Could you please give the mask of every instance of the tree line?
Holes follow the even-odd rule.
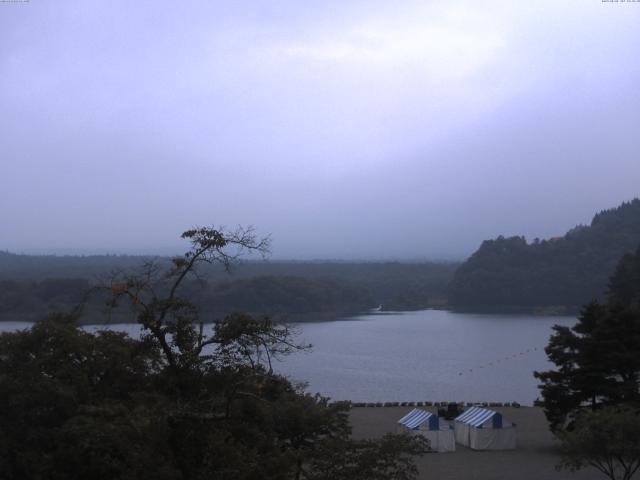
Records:
[[[183,295],[208,314],[208,322],[234,312],[267,313],[289,321],[304,321],[352,315],[364,312],[381,304],[388,310],[410,310],[443,305],[446,301],[446,289],[457,265],[445,263],[419,263],[277,262],[250,261],[237,264],[229,275],[219,265],[203,265],[201,278],[188,278],[183,285]],[[93,256],[87,257],[33,257],[0,252],[0,320],[35,320],[50,311],[71,311],[84,297],[85,293],[114,271],[133,269],[138,265],[150,262],[167,267],[171,264],[168,257]],[[103,301],[94,296],[88,299],[82,321],[96,323],[105,321]],[[120,312],[111,312],[119,319],[123,318]]]
[[[524,237],[499,237],[493,240],[484,241],[478,250],[456,270],[449,292],[449,304],[457,308],[486,309],[548,307],[558,306],[578,310],[580,306],[594,300],[604,301],[608,278],[613,273],[619,259],[625,254],[634,252],[640,243],[640,200],[635,199],[610,210],[606,210],[596,214],[589,226],[577,226],[562,237],[545,240],[535,239],[528,243]]]
[[[411,480],[418,474],[413,458],[428,450],[429,443],[420,437],[389,435],[377,440],[351,440],[347,402],[330,403],[329,399],[308,393],[272,371],[272,360],[309,347],[298,343],[288,327],[275,324],[269,318],[236,313],[208,326],[202,321],[198,307],[182,296],[184,284],[204,265],[212,262],[229,269],[237,252],[265,252],[269,245],[248,230],[225,231],[199,227],[182,234],[192,247],[185,255],[173,258],[170,265],[147,262],[135,269],[116,272],[98,286],[111,308],[126,307],[144,332],[139,340],[115,331],[88,332],[79,328],[75,315],[53,314],[27,330],[0,334],[0,471],[5,479],[127,479],[182,480],[186,479],[271,480]]]
[[[606,302],[592,302],[584,306],[576,324],[572,328],[556,325],[545,352],[557,369],[535,373],[535,378],[539,379],[545,413],[552,429],[562,441],[564,457],[560,466],[575,470],[590,465],[612,479],[631,479],[640,466],[640,247],[635,254],[623,255],[610,279]]]

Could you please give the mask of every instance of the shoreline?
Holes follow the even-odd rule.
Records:
[[[476,308],[458,308],[451,306],[430,306],[425,308],[401,310],[370,310],[355,312],[318,312],[293,314],[259,313],[248,313],[256,317],[267,316],[277,323],[294,324],[351,321],[358,318],[368,316],[379,316],[403,314],[408,314],[423,311],[444,311],[454,313],[484,315],[523,315],[543,318],[556,316],[563,317],[575,317],[580,312],[569,309],[563,310],[546,310],[542,307],[522,308]],[[84,319],[81,314],[78,324],[82,326],[88,325],[93,326],[100,325],[135,324],[135,320],[129,313],[117,312],[113,313],[110,321],[98,321],[97,316],[104,317],[106,314],[89,312]],[[35,323],[49,314],[24,313],[0,314],[0,323],[18,322],[29,323]],[[214,313],[207,316],[211,319],[203,320],[203,324],[212,324],[226,315],[222,313]]]
[[[460,408],[464,408],[464,409],[475,406],[487,408],[501,407],[508,408],[520,408],[524,406],[537,406],[535,405],[524,405],[518,402],[465,402],[443,401],[438,402],[426,401],[413,401],[401,402],[397,401],[389,402],[355,402],[348,400],[351,404],[351,408],[365,408],[414,407],[446,407],[450,405],[456,405]]]
[[[547,421],[541,407],[492,407],[517,426],[517,446],[515,450],[493,451],[478,451],[456,444],[456,451],[448,453],[430,453],[414,458],[419,471],[418,480],[502,480],[538,480],[542,479],[561,480],[602,480],[602,474],[593,468],[585,469],[577,472],[557,471],[555,467],[560,459],[559,443],[549,429]],[[413,406],[383,408],[353,407],[348,414],[352,428],[352,438],[357,439],[379,438],[387,433],[397,433],[397,421],[409,412]],[[437,413],[437,407],[422,407],[433,413]]]

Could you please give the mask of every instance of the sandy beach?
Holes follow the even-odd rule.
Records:
[[[458,480],[496,480],[500,479],[535,480],[547,479],[580,480],[601,480],[605,478],[601,473],[594,469],[586,469],[578,472],[558,471],[554,468],[559,459],[556,441],[549,430],[542,409],[535,407],[495,407],[505,418],[517,424],[518,445],[516,450],[508,451],[475,451],[456,444],[456,452],[448,453],[429,453],[417,459],[421,479]],[[397,421],[414,407],[354,407],[350,414],[354,438],[375,438],[390,432],[396,432]],[[438,409],[431,407],[419,407],[434,412]]]

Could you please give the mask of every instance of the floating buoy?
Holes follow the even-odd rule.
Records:
[[[519,356],[523,356],[527,353],[538,350],[538,347],[532,347],[518,353],[510,354],[503,358],[497,359],[491,362],[481,365],[476,365],[475,369],[482,369],[492,367],[496,364],[496,365],[504,361],[515,358]],[[473,368],[469,368],[467,372],[473,372]],[[458,375],[461,376],[465,372],[459,372]]]

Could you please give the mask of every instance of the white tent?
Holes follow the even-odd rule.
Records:
[[[455,441],[453,429],[447,422],[440,422],[439,417],[430,412],[420,409],[414,409],[398,421],[399,428],[413,435],[421,435],[428,439],[430,443],[431,450],[441,453],[455,451]]]
[[[472,407],[464,412],[454,420],[455,438],[456,442],[476,450],[507,450],[516,448],[516,425],[505,420],[501,414],[495,411],[478,407]]]

